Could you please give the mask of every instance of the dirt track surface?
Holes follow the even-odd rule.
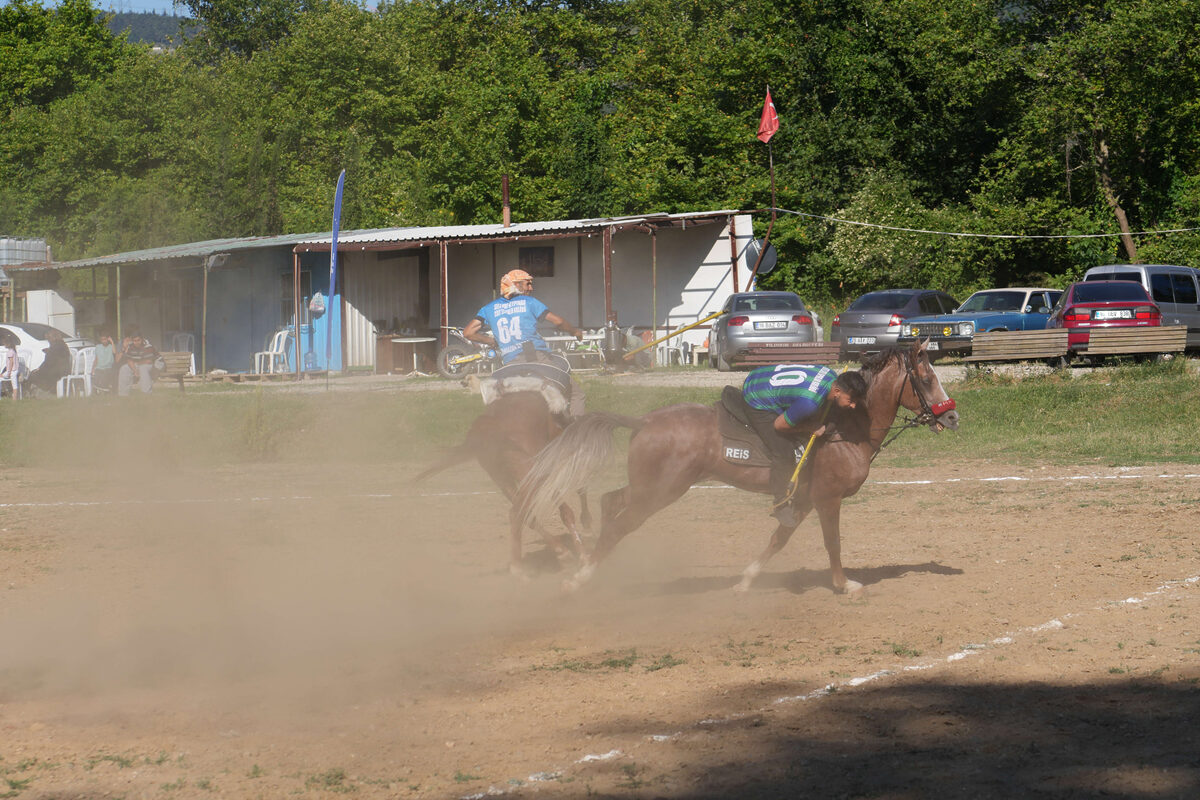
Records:
[[[502,503],[475,466],[414,488],[402,473],[364,472],[343,476],[304,466],[238,468],[212,473],[138,477],[155,488],[152,500],[95,476],[4,470],[0,480],[0,793],[19,798],[298,797],[753,797],[1194,797],[1200,795],[1198,526],[1200,477],[1189,467],[1025,470],[990,464],[904,471],[879,469],[843,513],[844,555],[850,577],[866,585],[861,597],[833,595],[816,521],[809,519],[748,595],[730,591],[771,530],[764,498],[717,486],[698,487],[623,542],[578,596],[559,595],[560,572],[522,583],[507,575]],[[531,563],[546,565],[545,551],[530,541]]]

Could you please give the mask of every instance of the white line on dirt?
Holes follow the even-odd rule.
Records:
[[[1137,467],[1116,467],[1121,474],[1105,475],[1087,474],[1063,476],[992,476],[959,478],[908,480],[868,480],[867,484],[905,486],[914,486],[971,482],[1050,482],[1128,480],[1189,480],[1200,479],[1200,473],[1172,473],[1140,474],[1129,472]],[[33,502],[0,502],[0,508],[88,507],[185,504],[210,504],[283,502],[329,500],[315,495],[283,495],[222,498],[161,499]],[[373,493],[340,495],[345,499],[378,499],[488,496],[501,494],[494,490],[422,492],[412,494],[396,493]],[[693,485],[692,490],[728,490],[736,488],[726,484]]]
[[[821,699],[899,674],[934,669],[943,665],[951,665],[988,650],[1012,644],[1019,638],[1065,627],[1064,620],[1070,620],[1086,612],[1077,611],[1065,613],[1040,624],[1026,627],[983,643],[966,645],[960,650],[945,656],[906,666],[896,670],[883,670],[833,683],[804,694],[778,697],[765,708],[733,714],[718,718],[707,718],[694,723],[698,727],[709,728],[732,724],[775,706]],[[1200,575],[1165,582],[1138,596],[1103,602],[1088,610],[1095,611],[1118,605],[1146,603],[1179,590],[1200,587]],[[577,760],[576,764],[615,759],[625,754],[615,749],[600,755],[586,755]],[[650,734],[645,738],[652,743],[668,742],[682,736],[683,730],[670,733]],[[463,800],[506,794],[509,790],[493,786],[484,793],[464,797]],[[554,770],[537,775],[553,775],[560,780],[567,770]]]

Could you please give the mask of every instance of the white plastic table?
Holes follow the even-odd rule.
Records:
[[[418,352],[418,345],[424,343],[437,341],[437,337],[398,337],[390,339],[394,343],[409,344],[412,346],[413,366],[412,373],[425,375],[419,369]]]

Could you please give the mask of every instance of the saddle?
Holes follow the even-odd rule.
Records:
[[[746,466],[767,467],[771,465],[771,461],[759,435],[750,425],[745,415],[745,405],[739,388],[727,385],[722,392],[721,400],[715,404],[718,420],[718,427],[722,440],[722,457],[728,462]],[[798,443],[795,456],[798,462],[803,452],[803,445]]]
[[[566,414],[569,409],[569,401],[571,393],[569,364],[566,358],[554,353],[541,353],[538,361],[512,363],[494,370],[490,377],[478,379],[478,388],[485,405],[489,405],[505,394],[530,391],[542,394],[552,414]]]

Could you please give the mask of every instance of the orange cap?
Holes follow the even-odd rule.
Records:
[[[533,279],[531,275],[525,271],[520,269],[514,269],[505,274],[501,279],[500,284],[500,290],[503,297],[510,298],[518,292],[515,284],[519,281],[528,281],[532,282]]]

